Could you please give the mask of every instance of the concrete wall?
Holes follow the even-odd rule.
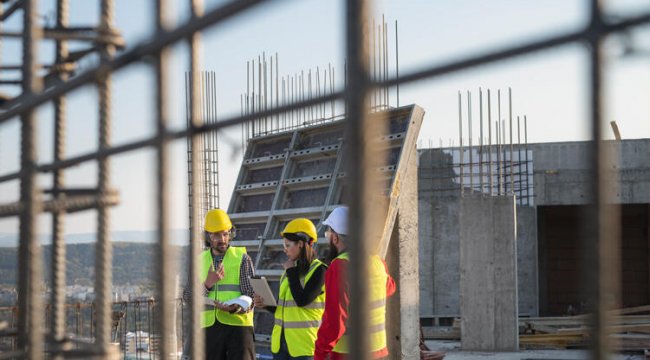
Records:
[[[418,192],[420,247],[420,317],[451,317],[460,315],[460,298],[459,294],[460,274],[460,244],[459,240],[460,230],[459,220],[460,212],[460,188],[450,180],[453,175],[451,168],[452,160],[450,155],[445,154],[439,149],[420,151],[418,168],[419,174]],[[517,212],[518,235],[517,240],[518,277],[519,288],[518,292],[519,312],[523,315],[538,316],[537,251],[537,215],[534,207],[518,207]]]
[[[583,205],[589,202],[586,184],[592,177],[587,168],[588,142],[572,142],[570,143],[553,143],[533,144],[528,147],[533,150],[533,159],[535,191],[536,196],[535,201],[537,206],[550,205]],[[616,200],[620,203],[630,204],[641,203],[650,203],[650,140],[644,139],[639,140],[613,141],[606,143],[606,147],[614,156],[608,167],[619,180]]]
[[[420,316],[456,316],[460,313],[459,304],[459,223],[459,188],[451,182],[444,179],[445,175],[441,175],[439,168],[451,163],[451,157],[444,154],[440,151],[419,151],[419,170],[418,192],[420,248],[419,259],[420,285]]]
[[[389,270],[398,287],[395,294],[387,300],[387,340],[390,353],[390,359],[415,360],[420,360],[419,342],[420,336],[419,327],[413,325],[419,323],[419,282],[420,278],[418,264],[413,261],[419,254],[419,242],[413,240],[418,238],[417,165],[415,148],[405,169],[400,194],[400,199],[396,222],[392,234],[386,259]]]
[[[461,343],[463,350],[486,351],[518,351],[518,340],[517,268],[516,209],[514,196],[493,196],[481,194],[469,194],[461,198],[460,229],[460,292],[461,324]]]
[[[459,316],[459,269],[460,253],[459,240],[460,188],[451,180],[454,176],[451,155],[446,154],[440,149],[419,150],[418,183],[420,258],[420,316]],[[592,177],[587,170],[588,142],[571,142],[567,143],[552,143],[530,144],[528,149],[532,151],[531,167],[534,174],[534,206],[555,205],[579,205],[588,203],[586,184]],[[631,204],[650,203],[650,139],[613,141],[606,144],[616,155],[617,162],[610,162],[609,167],[620,179],[617,191],[617,200],[622,203]],[[537,316],[539,312],[537,233],[537,209],[533,207],[517,207],[518,233],[517,242],[519,314]]]

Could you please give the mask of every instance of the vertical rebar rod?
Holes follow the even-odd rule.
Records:
[[[383,32],[384,36],[383,38],[384,48],[384,81],[388,80],[389,53],[388,50],[388,26],[385,21],[385,17],[382,13]],[[389,93],[389,87],[384,85],[385,104],[388,108],[390,106]]]
[[[330,94],[333,94],[334,92],[334,78],[335,80],[334,73],[334,69],[333,66],[330,70]],[[334,118],[335,116],[335,100],[331,100],[330,102],[331,106],[331,117]]]
[[[530,198],[530,194],[529,173],[529,165],[528,150],[527,129],[527,117],[528,116],[524,115],[524,130],[525,152],[525,161],[526,167],[525,165],[526,177],[526,204],[530,206],[531,205]]]
[[[396,47],[395,53],[396,63],[395,67],[396,75],[396,79],[400,80],[399,79],[399,57],[398,36],[398,23],[396,19],[395,21],[395,49]],[[399,82],[398,80],[396,87],[396,104],[398,108],[400,106],[399,99]]]
[[[464,160],[463,145],[462,122],[462,96],[460,90],[458,93],[458,100],[459,122],[459,148],[460,182],[460,190],[461,198],[464,194],[463,179],[464,175],[464,171],[463,164]]]
[[[521,147],[520,116],[517,116],[517,133],[518,137],[517,146],[517,167],[518,181],[517,198],[517,202],[521,205],[523,205],[523,189],[522,176]]]
[[[213,207],[220,208],[220,181],[219,176],[220,172],[219,165],[219,141],[218,134],[216,131],[213,133],[214,147],[214,156],[215,154],[213,172],[215,187],[215,203]],[[213,122],[217,123],[217,103],[216,72],[212,72],[212,94],[212,98],[214,105]]]
[[[501,146],[500,125],[500,121],[495,121],[496,138],[497,144],[496,160],[497,162],[497,195],[502,195],[502,187],[503,183],[502,179],[502,175],[501,152]]]
[[[169,102],[168,91],[169,51],[167,47],[163,47],[159,52],[155,66],[156,83],[156,114],[157,142],[156,146],[157,154],[157,183],[156,201],[158,241],[157,271],[158,297],[160,313],[156,316],[160,337],[160,355],[162,359],[168,359],[171,354],[176,354],[175,333],[175,309],[174,298],[175,292],[173,279],[176,273],[171,260],[172,251],[170,246],[169,227],[169,184],[167,180],[172,176],[168,165],[170,161],[169,154],[169,141],[165,136],[168,124],[168,107]],[[162,34],[171,28],[168,11],[169,5],[167,0],[156,0],[156,28],[158,34]]]
[[[509,181],[507,180],[508,174],[508,166],[507,151],[506,122],[504,118],[501,122],[501,127],[502,135],[501,133],[502,145],[502,154],[503,182],[502,182],[504,190],[504,195],[508,193],[508,187]]]
[[[200,137],[203,144],[201,155],[201,172],[203,188],[204,193],[202,199],[203,204],[201,208],[203,213],[208,211],[209,202],[212,195],[212,187],[210,181],[210,133],[205,132]],[[205,124],[210,122],[209,116],[210,114],[209,89],[207,71],[200,71],[201,106],[201,116]]]
[[[110,349],[111,305],[112,273],[112,247],[110,239],[110,211],[108,206],[100,203],[98,207],[96,257],[97,328],[96,337],[97,349],[100,354],[108,356]],[[98,77],[99,115],[99,150],[104,150],[110,147],[111,139],[112,75],[109,71]],[[109,157],[105,156],[99,159],[99,182],[98,186],[100,197],[106,195],[109,190],[111,173]],[[114,8],[113,0],[101,0],[100,30],[110,34],[113,26]],[[107,44],[100,48],[100,60],[107,63],[113,58],[115,50],[114,45]]]
[[[349,198],[350,212],[350,222],[357,225],[351,228],[349,247],[350,260],[348,274],[350,286],[350,311],[348,324],[350,325],[350,359],[369,360],[369,340],[367,334],[369,329],[367,280],[368,245],[371,223],[367,222],[370,214],[369,210],[373,185],[371,173],[373,169],[369,160],[374,152],[371,148],[373,140],[368,122],[369,78],[367,58],[368,39],[366,39],[367,3],[363,0],[348,0],[346,3],[347,21],[346,25],[347,57],[350,66],[348,87],[346,91],[347,117],[346,122],[346,143],[349,148],[347,153],[351,155],[348,164],[350,192]],[[371,128],[376,128],[375,123]]]
[[[488,112],[488,158],[489,190],[489,194],[493,196],[493,184],[492,163],[492,155],[493,151],[492,146],[492,129],[491,122],[492,124],[491,117],[491,92],[489,88],[487,91],[488,100],[487,98]]]
[[[197,295],[202,293],[202,287],[199,280],[199,264],[197,260],[201,250],[202,236],[198,207],[200,198],[198,195],[201,184],[195,181],[192,184],[192,197],[190,201],[191,205],[193,222],[191,226],[189,270],[189,275],[192,293],[190,312],[190,323],[191,358],[196,359],[204,359],[204,345],[205,341],[203,330],[200,326],[200,314],[203,307],[203,298]],[[193,33],[189,40],[190,44],[190,74],[191,79],[190,88],[190,125],[192,130],[201,125],[202,121],[200,117],[199,77],[200,61],[200,33]],[[196,132],[192,132],[192,173],[198,173],[199,155],[201,151],[201,144],[196,141],[199,137]],[[191,15],[195,20],[203,15],[203,0],[191,0]]]
[[[479,119],[480,127],[479,136],[480,134],[479,143],[479,172],[480,192],[483,193],[484,182],[483,179],[483,101],[482,90],[483,89],[479,88]]]
[[[512,92],[510,87],[508,88],[509,100],[509,130],[510,134],[509,138],[510,142],[509,146],[510,154],[510,160],[509,158],[510,166],[510,189],[511,193],[515,194],[514,181],[514,174],[513,151],[513,126],[512,103]]]
[[[64,238],[64,213],[60,211],[54,211],[52,217],[52,272],[51,276],[52,290],[51,296],[52,312],[52,336],[54,340],[61,341],[65,336],[65,295],[66,280],[65,267],[66,250]],[[65,155],[66,117],[66,96],[60,96],[54,101],[55,119],[54,161],[61,161]],[[57,28],[67,28],[69,19],[69,0],[57,0]],[[60,169],[56,169],[53,174],[53,197],[61,198],[60,190],[64,187],[64,172]],[[68,56],[68,49],[67,42],[59,39],[56,43],[56,63],[61,64]],[[68,79],[68,74],[64,71],[60,71],[57,76],[62,83]]]
[[[279,64],[278,53],[276,52],[275,56],[276,60],[275,62],[276,70],[276,108],[279,107]],[[279,120],[280,118],[280,114],[276,114],[276,121],[278,125],[278,128],[280,128]]]
[[[378,81],[377,80],[376,72],[377,68],[377,48],[376,50],[377,44],[376,40],[377,38],[377,29],[376,27],[375,18],[373,17],[371,38],[372,44],[370,44],[371,47],[369,56],[370,58],[369,69],[371,80],[374,82]],[[372,94],[370,106],[371,110],[377,105],[377,92],[372,88]]]
[[[37,237],[37,217],[41,210],[42,205],[37,186],[37,143],[35,109],[30,109],[21,115],[21,160],[20,199],[23,206],[20,212],[19,275],[18,299],[19,309],[19,326],[18,343],[20,351],[26,351],[26,359],[38,359],[42,357],[44,337],[41,314],[43,309],[40,288],[42,280],[41,251]],[[41,31],[36,22],[38,4],[38,0],[25,0],[23,5],[24,17],[23,41],[22,88],[22,95],[28,97],[41,91],[41,82],[38,75],[36,65],[38,44],[41,37]]]
[[[474,172],[473,155],[472,123],[471,95],[471,91],[467,91],[468,103],[467,102],[468,110],[467,114],[468,118],[468,133],[469,141],[468,139],[469,151],[469,164],[470,186],[470,193],[473,193],[474,189],[473,186],[474,180],[473,176]]]

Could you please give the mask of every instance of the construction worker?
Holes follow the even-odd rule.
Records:
[[[298,218],[289,222],[281,233],[284,243],[284,251],[288,258],[284,265],[285,271],[281,278],[277,307],[266,306],[265,309],[275,313],[275,322],[272,333],[271,348],[274,360],[282,360],[297,359],[304,360],[313,359],[314,345],[324,309],[325,296],[323,287],[325,279],[326,265],[316,258],[316,254],[312,246],[317,240],[317,232],[313,222],[305,218]],[[255,307],[265,307],[263,299],[255,295]]]
[[[232,247],[229,243],[233,234],[233,226],[231,220],[224,210],[218,209],[213,209],[206,214],[204,228],[206,235],[206,244],[208,248],[199,255],[200,279],[204,289],[203,295],[206,299],[206,303],[201,315],[201,327],[205,329],[205,351],[206,359],[211,360],[231,359],[236,360],[252,360],[256,358],[254,342],[253,317],[252,306],[244,306],[236,304],[226,304],[244,295],[250,297],[251,302],[254,293],[250,284],[250,278],[254,276],[254,269],[252,261],[244,247]],[[187,286],[183,296],[187,300],[191,294]]]
[[[348,352],[348,339],[346,331],[349,305],[349,286],[347,279],[348,256],[346,242],[355,240],[345,238],[348,233],[348,207],[337,207],[322,224],[327,226],[325,236],[329,241],[332,260],[325,275],[325,291],[326,295],[325,308],[321,326],[318,331],[315,347],[314,360],[333,359],[346,359]],[[385,324],[386,298],[394,293],[396,289],[395,282],[389,274],[385,262],[374,254],[369,260],[368,286],[370,306],[369,313],[370,317],[369,322],[371,330],[369,344],[373,359],[380,359],[388,356]]]

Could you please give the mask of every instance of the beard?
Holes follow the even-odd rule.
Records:
[[[326,259],[326,263],[329,264],[339,255],[339,253],[337,249],[330,240],[329,247],[329,248]]]

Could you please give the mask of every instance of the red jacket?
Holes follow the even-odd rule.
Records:
[[[328,268],[325,274],[325,291],[326,295],[325,304],[325,309],[321,325],[318,331],[315,349],[314,360],[326,360],[330,354],[331,359],[344,358],[344,354],[333,353],[332,349],[345,332],[346,328],[345,324],[348,317],[349,299],[349,292],[346,276],[348,261],[339,259],[335,259]],[[386,291],[387,297],[395,293],[396,287],[394,280],[389,274],[386,286]],[[380,358],[388,355],[388,348],[373,352],[373,358]],[[388,275],[388,270],[384,261],[384,266]]]

